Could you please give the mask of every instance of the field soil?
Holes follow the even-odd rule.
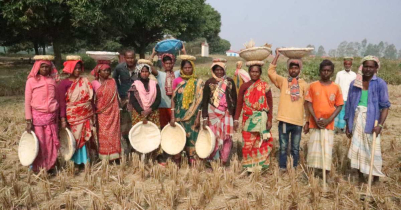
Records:
[[[333,165],[328,180],[328,191],[323,193],[321,178],[318,173],[315,177],[312,171],[305,166],[306,159],[305,152],[309,135],[302,135],[301,165],[295,170],[290,169],[285,173],[280,173],[277,165],[278,149],[278,122],[274,121],[273,129],[274,147],[271,157],[271,167],[266,171],[249,175],[243,171],[240,164],[241,144],[240,133],[235,134],[231,161],[229,166],[221,166],[217,161],[206,165],[200,161],[196,167],[189,167],[185,160],[179,169],[173,162],[164,167],[152,162],[142,163],[138,155],[134,153],[122,159],[119,163],[96,162],[89,166],[80,168],[60,160],[55,174],[48,174],[43,171],[38,174],[30,172],[27,167],[21,166],[18,159],[18,141],[25,128],[24,115],[24,98],[20,96],[0,97],[0,204],[3,209],[361,209],[365,207],[373,209],[398,209],[401,204],[401,144],[400,140],[401,114],[401,86],[390,86],[389,91],[392,104],[382,135],[383,171],[387,177],[381,179],[379,184],[372,187],[373,198],[363,200],[366,189],[366,183],[359,183],[356,171],[350,170],[347,155],[349,141],[343,133],[335,135],[335,144],[333,150]],[[274,103],[274,117],[277,112],[279,90],[273,87]]]

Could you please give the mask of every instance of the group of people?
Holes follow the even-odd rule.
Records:
[[[240,128],[240,118],[243,143],[242,154],[242,164],[249,172],[269,168],[273,139],[271,133],[273,114],[273,100],[271,86],[261,79],[263,63],[257,62],[249,66],[248,71],[242,69],[242,62],[239,60],[233,79],[227,76],[226,60],[222,59],[214,59],[210,71],[212,77],[205,82],[197,76],[193,56],[182,56],[180,70],[173,70],[176,59],[174,55],[166,53],[161,55],[162,69],[157,71],[149,62],[137,62],[134,51],[126,51],[124,55],[125,60],[116,67],[110,79],[111,69],[108,61],[98,61],[98,65],[91,72],[96,78],[91,82],[81,75],[84,63],[79,58],[65,61],[63,72],[69,76],[57,84],[57,71],[51,61],[41,60],[36,61],[28,77],[25,95],[25,113],[28,131],[34,130],[40,142],[40,152],[33,165],[33,170],[51,169],[55,164],[60,143],[58,137],[58,121],[62,128],[69,127],[76,140],[77,148],[72,159],[76,164],[82,164],[97,158],[111,160],[119,159],[122,154],[122,145],[129,145],[128,134],[131,127],[139,122],[151,122],[162,128],[169,124],[174,128],[178,123],[186,130],[186,140],[185,153],[192,165],[196,160],[195,144],[200,130],[209,126],[216,137],[215,147],[208,160],[220,159],[224,165],[228,161],[233,143],[233,133]],[[357,75],[351,71],[352,58],[345,58],[344,63],[345,70],[338,72],[335,82],[330,81],[334,71],[334,64],[329,60],[323,60],[319,68],[320,80],[309,84],[299,77],[303,66],[302,59],[287,59],[288,76],[277,75],[276,68],[280,53],[276,49],[276,55],[269,67],[267,73],[272,83],[280,90],[279,105],[277,115],[280,147],[279,166],[284,171],[287,167],[287,149],[290,141],[294,168],[298,165],[302,130],[306,133],[311,132],[308,143],[307,166],[330,171],[335,126],[344,131],[348,137],[352,139],[348,155],[351,160],[351,167],[359,170],[361,174],[369,174],[370,146],[374,134],[378,135],[375,156],[373,175],[376,177],[383,176],[380,146],[380,136],[390,105],[386,83],[376,75],[381,63],[376,57],[370,56],[363,58]],[[171,156],[163,152],[158,152],[157,159],[163,166],[168,158],[179,164],[182,154]],[[322,148],[325,152],[325,164],[322,163]],[[320,144],[323,138],[326,142],[324,149]],[[156,54],[155,50],[151,56],[151,61]],[[127,153],[133,149],[125,148]]]

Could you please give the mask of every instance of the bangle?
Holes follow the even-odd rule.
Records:
[[[173,111],[176,109],[172,108],[170,109]]]
[[[234,120],[234,122],[239,122],[239,120]]]
[[[379,127],[383,128],[383,125],[382,124],[378,124]]]

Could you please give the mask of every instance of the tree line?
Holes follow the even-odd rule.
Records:
[[[209,41],[211,53],[223,53],[230,48],[230,43],[226,40],[220,38],[221,14],[203,0],[46,0],[32,0],[26,1],[11,0],[7,1],[0,1],[0,27],[2,31],[0,35],[0,46],[8,46],[14,51],[34,49],[35,54],[46,54],[46,46],[52,45],[57,65],[61,65],[61,53],[72,53],[82,49],[120,51],[126,48],[133,48],[143,57],[150,46],[161,40],[168,35],[187,42],[203,39]]]
[[[321,57],[321,56],[338,57],[344,57],[348,56],[357,57],[363,57],[367,55],[372,55],[389,59],[401,59],[401,49],[397,50],[394,44],[390,44],[382,41],[377,44],[369,43],[366,38],[359,42],[350,42],[344,41],[340,43],[336,49],[330,49],[327,53],[321,44],[317,49],[312,44],[308,45],[308,47],[312,47],[316,49],[311,54]]]

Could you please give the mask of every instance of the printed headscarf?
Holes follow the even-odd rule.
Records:
[[[211,103],[215,108],[219,107],[220,101],[224,96],[228,83],[227,77],[226,74],[226,66],[225,62],[222,62],[222,60],[214,60],[214,62],[211,67],[211,73],[212,75],[218,82],[217,86],[213,93],[212,100],[211,98]],[[216,66],[220,66],[224,71],[224,76],[220,78],[218,78],[214,73],[212,68]]]
[[[111,61],[107,60],[99,60],[98,59],[97,64],[93,70],[92,69],[91,73],[97,80],[99,77],[99,72],[100,70],[104,70],[112,67],[110,65]]]
[[[50,72],[51,71],[49,76],[57,81],[59,81],[59,77],[58,72],[55,66],[51,61],[47,60],[36,60],[27,78],[28,79],[32,77],[35,78],[39,79],[41,77],[37,77],[40,69],[40,66],[43,64],[47,64],[51,68]]]
[[[361,61],[361,64],[358,69],[358,72],[356,78],[354,82],[354,86],[362,89],[363,88],[362,77],[362,73],[363,63],[366,61],[372,61],[376,62],[378,66],[377,71],[380,69],[380,62],[378,58],[376,56],[368,55],[369,56],[365,56]]]
[[[287,79],[288,79],[288,88],[290,91],[291,102],[292,101],[298,101],[300,97],[300,89],[298,79],[299,81],[299,75],[295,78],[293,78],[289,75]],[[301,59],[288,59],[287,62],[287,70],[289,70],[291,64],[296,64],[299,66],[300,70],[301,71],[303,67],[303,63]]]
[[[195,93],[195,82],[197,78],[196,73],[195,66],[193,62],[194,61],[187,60],[189,61],[191,65],[193,70],[192,75],[185,75],[182,68],[181,67],[180,74],[181,78],[185,80],[187,80],[187,82],[183,95],[183,109],[188,109],[190,105],[193,101]]]
[[[172,71],[166,71],[165,69],[166,76],[165,83],[165,87],[166,95],[169,96],[173,95],[173,82],[175,78],[174,72]],[[165,53],[161,55],[161,61],[164,68],[164,63],[163,59],[166,57],[170,57],[172,61],[173,67],[175,63],[175,56],[173,54]]]
[[[81,69],[82,73],[84,71],[84,67],[83,62],[82,60],[68,60],[63,63],[64,66],[63,71],[63,72],[68,74],[72,74],[74,70],[76,65],[79,63],[81,63]]]

